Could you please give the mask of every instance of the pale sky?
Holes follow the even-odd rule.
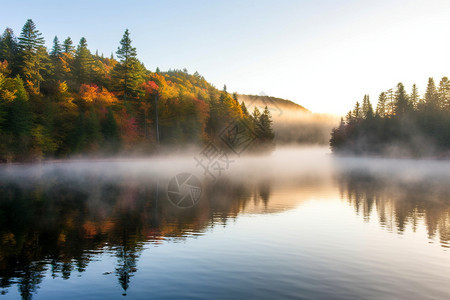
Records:
[[[28,17],[32,19],[43,34],[49,48],[55,34],[62,40],[69,36],[77,43],[82,36],[86,37],[90,49],[108,55],[116,51],[125,28],[129,29],[140,60],[153,72],[158,66],[161,70],[187,68],[190,73],[197,71],[218,88],[226,84],[230,92],[257,94],[263,92],[268,95],[290,99],[315,112],[344,114],[368,92],[375,105],[379,93],[402,81],[409,91],[412,84],[417,82],[421,95],[424,91],[428,77],[434,77],[437,84],[442,76],[450,76],[450,0],[347,1],[239,0],[217,1],[208,0],[134,1],[32,1],[11,1],[1,0],[2,16],[0,20],[1,31],[10,26],[18,36]]]

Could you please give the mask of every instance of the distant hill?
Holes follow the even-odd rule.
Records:
[[[289,100],[263,95],[248,95],[238,94],[238,102],[244,102],[251,114],[256,106],[261,112],[266,105],[272,113],[275,136],[275,140],[277,144],[312,144],[327,145],[329,141],[331,130],[339,121],[338,117],[326,114],[320,114],[314,113],[303,106]]]
[[[263,95],[247,95],[239,94],[238,99],[240,102],[243,101],[249,109],[249,112],[252,113],[254,105],[260,109],[264,109],[265,106],[268,106],[269,109],[271,109],[273,117],[276,118],[278,115],[282,115],[283,111],[297,112],[304,113],[312,113],[308,109],[290,100]]]

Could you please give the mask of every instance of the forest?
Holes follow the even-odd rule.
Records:
[[[450,83],[447,77],[443,77],[437,87],[433,78],[429,78],[424,96],[419,95],[417,84],[413,84],[409,94],[402,83],[398,83],[395,89],[390,89],[380,94],[375,110],[372,105],[368,95],[364,96],[362,103],[356,102],[353,110],[349,111],[345,118],[341,118],[340,124],[332,130],[330,145],[333,152],[341,154],[372,155],[377,155],[401,157],[450,158]]]
[[[94,157],[127,154],[145,155],[157,151],[161,146],[178,147],[185,145],[202,145],[214,139],[226,126],[237,120],[246,122],[257,138],[250,149],[254,151],[268,151],[273,148],[274,135],[270,110],[254,108],[250,113],[243,102],[239,103],[236,93],[228,93],[225,86],[221,91],[209,83],[197,72],[189,74],[187,70],[149,71],[137,57],[137,49],[133,47],[129,30],[125,30],[116,52],[109,57],[89,51],[87,40],[83,36],[76,46],[70,37],[61,40],[55,35],[51,49],[46,49],[44,38],[30,18],[17,38],[12,29],[6,28],[0,39],[0,162],[31,161],[54,158],[65,158],[85,155]]]

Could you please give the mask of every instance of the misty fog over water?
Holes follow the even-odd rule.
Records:
[[[272,299],[280,296],[302,298],[448,298],[450,229],[450,161],[340,157],[332,156],[327,147],[287,147],[278,149],[269,156],[230,155],[227,167],[215,172],[213,178],[194,160],[199,151],[194,149],[189,153],[143,159],[119,158],[107,160],[77,160],[37,164],[4,165],[0,167],[0,298],[17,297],[43,299],[50,297],[87,297],[120,298],[125,294],[133,298],[149,295],[159,298],[189,297],[198,298],[255,297]]]

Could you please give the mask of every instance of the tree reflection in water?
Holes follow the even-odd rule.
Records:
[[[15,180],[0,174],[0,292],[7,293],[9,288],[16,286],[24,299],[31,299],[39,287],[45,274],[67,280],[76,272],[83,273],[99,253],[112,253],[117,261],[113,273],[126,296],[138,267],[139,258],[146,244],[160,242],[167,239],[178,240],[203,233],[211,226],[224,223],[250,208],[262,206],[261,212],[271,212],[270,204],[274,182],[267,178],[263,180],[249,179],[242,181],[222,177],[214,184],[203,183],[202,198],[194,208],[180,209],[167,200],[165,188],[169,180],[149,175],[126,173],[119,176],[102,176],[87,172],[72,176],[53,171],[30,174],[25,180]],[[411,182],[376,176],[360,171],[339,173],[337,179],[342,195],[367,222],[376,212],[380,225],[401,235],[409,225],[415,231],[421,221],[426,226],[430,239],[438,235],[443,247],[449,247],[450,231],[450,186],[443,181],[433,179]],[[323,184],[318,180],[312,191],[319,190]],[[302,188],[302,182],[297,182],[298,187]]]
[[[427,228],[428,238],[433,239],[438,236],[442,247],[450,248],[450,187],[445,178],[439,179],[434,178],[418,180],[406,180],[392,176],[378,176],[361,171],[342,173],[337,176],[342,198],[349,202],[354,208],[357,215],[362,215],[365,221],[369,221],[375,211],[380,225],[390,231],[403,234],[409,225],[414,233],[418,228],[419,222],[423,222]]]
[[[90,175],[80,177],[66,178],[57,174],[45,174],[22,181],[3,179],[0,184],[0,288],[5,295],[9,288],[17,284],[23,299],[31,299],[48,270],[53,278],[69,279],[74,271],[82,273],[97,253],[108,252],[113,253],[117,260],[114,273],[126,296],[132,276],[137,270],[137,263],[145,242],[158,242],[166,238],[183,239],[190,235],[204,232],[210,224],[223,223],[230,217],[234,217],[248,205],[262,201],[267,204],[269,200],[270,189],[267,184],[251,186],[247,184],[235,184],[225,178],[213,185],[204,185],[203,197],[197,206],[191,209],[181,209],[170,204],[161,186],[165,184],[152,177],[143,177],[137,178],[125,176],[112,180]]]

